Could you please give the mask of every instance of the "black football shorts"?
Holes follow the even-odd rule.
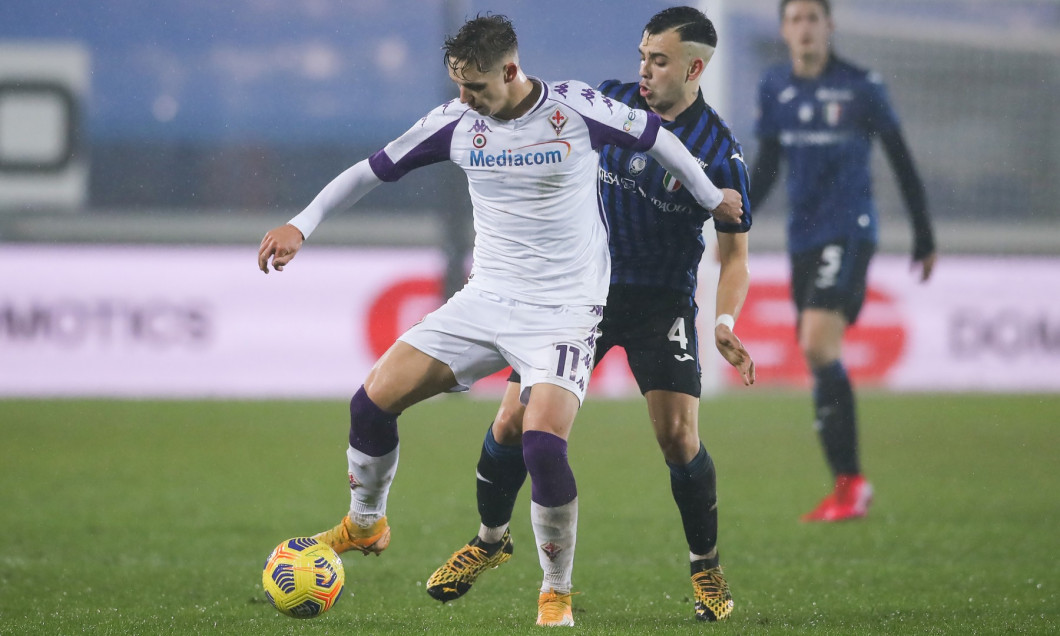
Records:
[[[792,274],[791,279],[792,297],[798,311],[810,308],[835,310],[843,314],[851,326],[856,321],[865,299],[869,264],[875,251],[875,244],[865,241],[844,241],[833,242],[815,249],[790,256]]]

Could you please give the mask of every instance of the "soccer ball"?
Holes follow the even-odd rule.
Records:
[[[262,577],[266,597],[278,611],[288,616],[298,618],[313,618],[323,613],[336,603],[343,591],[345,578],[343,566],[340,558],[330,546],[310,537],[299,537],[286,540],[275,548],[265,562]]]

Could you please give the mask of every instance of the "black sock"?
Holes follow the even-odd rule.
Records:
[[[667,462],[671,476],[671,487],[674,499],[679,509],[687,542],[691,553],[703,555],[710,553],[716,547],[718,530],[716,477],[715,468],[711,457],[701,443],[699,452],[693,460],[684,466],[678,466]]]
[[[491,426],[486,433],[477,467],[477,493],[478,509],[482,524],[488,527],[497,527],[510,522],[518,493],[527,476],[521,445],[501,445],[494,439]]]
[[[834,475],[860,473],[857,444],[857,429],[854,397],[852,387],[842,362],[837,361],[829,365],[813,370],[815,380],[814,397],[817,430],[828,463]]]

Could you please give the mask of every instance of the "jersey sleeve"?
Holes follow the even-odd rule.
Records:
[[[386,182],[396,181],[413,169],[450,159],[453,132],[467,108],[453,100],[436,108],[396,139],[374,154],[368,160],[373,171],[380,180]]]
[[[870,134],[875,134],[892,131],[899,129],[899,121],[890,101],[887,89],[878,73],[872,72],[867,75],[863,88],[862,96],[865,116],[865,125]]]
[[[716,158],[707,171],[707,175],[717,187],[733,189],[739,192],[742,198],[742,207],[743,213],[739,223],[723,223],[714,218],[714,226],[717,231],[728,233],[742,233],[750,230],[752,222],[748,170],[744,160],[742,148],[735,138],[728,136],[729,148],[727,152],[719,152]]]
[[[598,150],[603,146],[609,144],[635,151],[645,151],[652,147],[655,143],[661,121],[656,113],[632,108],[581,82],[569,81],[555,85],[552,92],[558,95],[557,101],[570,107],[582,117],[589,131],[592,149]]]
[[[770,80],[770,76],[766,73],[758,84],[754,131],[755,136],[760,139],[776,138],[780,135],[779,125],[770,106],[776,103],[776,92],[773,84]]]

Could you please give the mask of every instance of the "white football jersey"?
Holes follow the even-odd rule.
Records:
[[[607,297],[610,269],[606,222],[598,194],[598,151],[605,143],[644,152],[654,145],[661,120],[654,113],[631,109],[577,80],[551,83],[540,82],[543,88],[539,101],[522,118],[503,121],[479,114],[455,100],[437,107],[405,133],[368,159],[372,170],[383,181],[395,181],[414,168],[451,159],[466,172],[474,215],[475,240],[470,285],[519,301],[543,305],[604,305]]]

